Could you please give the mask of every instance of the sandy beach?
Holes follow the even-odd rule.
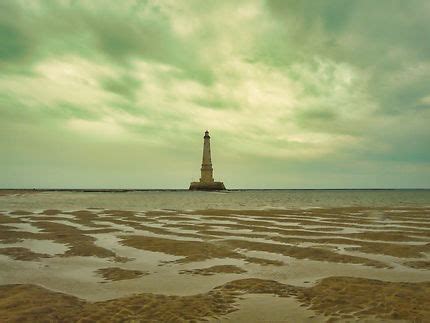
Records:
[[[46,209],[42,210],[16,209],[0,210],[0,322],[127,321],[155,321],[272,322],[399,321],[424,322],[430,318],[430,238],[429,207],[351,207],[327,207],[268,209],[138,210],[94,208],[76,210]]]

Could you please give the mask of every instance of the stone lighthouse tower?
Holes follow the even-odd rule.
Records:
[[[203,155],[201,169],[201,176],[199,182],[191,182],[189,190],[225,190],[225,186],[224,186],[223,182],[215,182],[213,178],[213,171],[211,159],[210,140],[209,132],[205,130],[203,150]]]

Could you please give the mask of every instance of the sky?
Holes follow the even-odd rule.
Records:
[[[430,188],[430,2],[426,0],[167,0],[63,0],[1,0],[0,5],[0,188],[188,188],[190,182],[199,179],[204,130],[210,130],[214,179],[224,181],[227,188]]]

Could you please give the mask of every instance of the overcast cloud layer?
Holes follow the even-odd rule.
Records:
[[[211,133],[215,178],[225,181],[227,188],[311,188],[430,187],[430,2],[426,0],[339,0],[195,1],[189,0],[143,1],[36,1],[1,0],[0,5],[0,187],[173,188],[187,188],[190,181],[199,178],[203,133],[207,128]]]

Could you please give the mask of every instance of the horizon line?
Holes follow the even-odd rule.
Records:
[[[61,191],[102,192],[121,192],[144,191],[190,191],[189,189],[183,188],[0,188],[0,191]],[[279,190],[430,190],[430,188],[410,188],[380,188],[374,187],[376,188],[238,188],[226,189],[226,191],[241,191],[264,190],[268,191]]]

